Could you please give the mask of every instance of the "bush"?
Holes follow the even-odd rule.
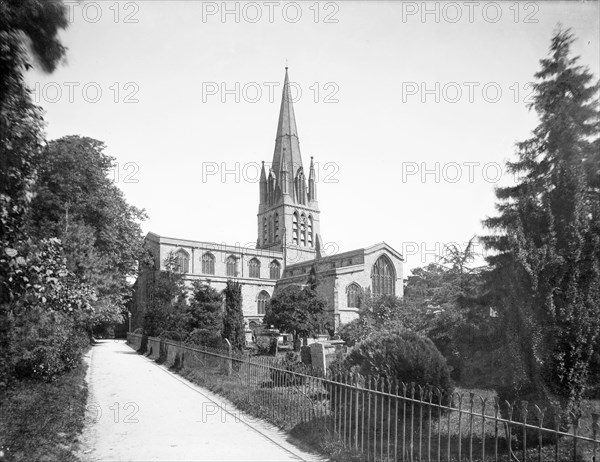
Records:
[[[214,348],[218,348],[222,346],[222,341],[220,333],[216,333],[205,329],[195,329],[186,337],[185,343],[193,345],[213,347]]]
[[[374,333],[361,343],[357,344],[344,361],[344,367],[356,369],[361,375],[369,375],[388,378],[393,381],[408,383],[412,382],[422,386],[431,385],[440,389],[447,396],[453,392],[453,386],[450,376],[450,371],[446,361],[430,339],[409,330],[402,330],[393,332],[382,332]]]
[[[31,308],[19,316],[15,316],[12,321],[10,349],[10,358],[15,376],[20,379],[27,378],[32,378],[51,381],[60,373],[74,368],[78,365],[84,351],[89,344],[89,337],[82,328],[78,327],[70,316],[61,312],[48,312],[40,308]]]

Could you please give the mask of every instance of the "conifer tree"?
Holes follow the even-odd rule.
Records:
[[[230,341],[233,348],[237,350],[241,350],[245,347],[244,318],[242,304],[242,299],[241,284],[236,281],[228,280],[226,287],[223,292],[225,297],[225,310],[223,322],[223,331],[222,336]]]
[[[512,361],[520,364],[521,369],[514,371],[512,388],[519,391],[520,396],[547,400],[557,396],[570,406],[576,406],[583,395],[589,382],[590,362],[597,347],[600,327],[600,191],[598,179],[599,115],[597,106],[598,84],[588,69],[577,64],[579,58],[570,56],[570,48],[575,39],[570,30],[557,30],[552,39],[549,57],[541,60],[541,70],[535,74],[534,97],[530,107],[538,113],[539,123],[530,138],[517,144],[517,161],[507,163],[507,170],[517,178],[516,185],[496,189],[498,216],[486,219],[484,223],[494,234],[484,237],[486,246],[496,252],[488,260],[493,269],[489,274],[489,296],[503,316]]]

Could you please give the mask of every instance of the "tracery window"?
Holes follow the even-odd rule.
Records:
[[[182,273],[189,273],[189,255],[184,249],[179,249],[174,253],[175,259],[175,271]]]
[[[207,252],[203,254],[202,259],[202,272],[203,274],[207,274],[214,275],[215,273],[215,258],[213,254],[209,252]]]
[[[383,255],[378,258],[378,259],[373,266],[371,275],[372,287],[372,291],[374,295],[395,295],[395,281],[396,277],[394,268],[391,262],[387,256]]]
[[[281,265],[275,260],[271,262],[269,266],[270,270],[270,279],[280,279],[281,267]]]
[[[361,303],[362,290],[360,286],[356,283],[352,283],[346,288],[347,296],[347,306],[350,308],[359,308]]]
[[[248,265],[249,267],[249,277],[254,278],[260,278],[260,262],[257,258],[253,258],[249,261]]]
[[[313,220],[312,216],[309,215],[307,223],[307,227],[308,245],[309,247],[313,247]]]
[[[263,290],[258,294],[257,299],[257,314],[262,315],[266,314],[266,309],[268,304],[270,300],[270,296],[267,292]]]
[[[237,277],[238,273],[237,268],[237,258],[233,256],[229,256],[226,261],[226,275],[232,277]]]

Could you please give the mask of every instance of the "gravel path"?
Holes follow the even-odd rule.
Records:
[[[87,378],[89,389],[87,421],[81,440],[80,458],[87,461],[275,461],[324,460],[318,456],[304,452],[286,441],[286,435],[267,423],[242,414],[224,399],[172,373],[165,368],[136,353],[122,341],[106,340],[93,347],[87,358],[89,365]]]

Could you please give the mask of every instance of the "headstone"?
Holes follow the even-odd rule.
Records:
[[[313,369],[319,369],[323,371],[326,371],[325,347],[323,343],[315,343],[310,344],[311,360]]]

